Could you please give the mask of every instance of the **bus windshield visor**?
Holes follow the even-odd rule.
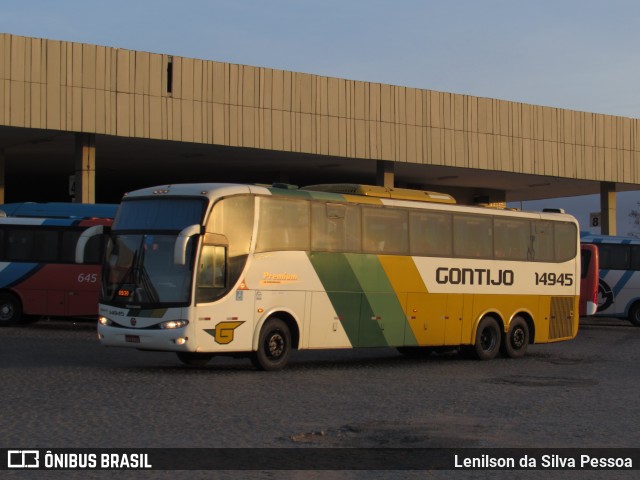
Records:
[[[203,218],[207,204],[205,199],[197,198],[186,198],[163,197],[148,199],[149,198],[124,200],[121,204],[113,224],[112,230],[135,230],[139,231],[160,230],[170,230],[179,231],[192,224],[202,224]]]
[[[175,234],[122,234],[112,236],[107,246],[106,261],[103,271],[102,302],[120,306],[131,305],[141,306],[148,305],[180,305],[188,303],[192,274],[193,238],[186,243],[186,265],[177,265],[174,261]]]

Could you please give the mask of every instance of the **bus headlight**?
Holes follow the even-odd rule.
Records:
[[[102,325],[105,326],[109,326],[113,324],[113,322],[107,317],[103,316],[99,316],[98,318],[98,322]]]
[[[180,328],[185,326],[189,323],[188,320],[172,320],[170,321],[166,321],[159,324],[160,329],[173,329]]]

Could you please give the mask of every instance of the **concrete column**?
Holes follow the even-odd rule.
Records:
[[[601,217],[601,233],[604,235],[616,235],[617,228],[616,225],[616,212],[617,208],[616,203],[615,183],[603,182],[600,185],[600,195]]]
[[[74,202],[79,203],[95,203],[95,167],[96,159],[95,134],[76,134],[75,149],[75,195]]]
[[[5,177],[6,179],[5,170],[5,159],[6,159],[5,155],[4,150],[0,150],[0,204],[5,203]]]
[[[394,162],[390,161],[378,160],[376,163],[376,185],[385,187],[390,188],[394,188]]]

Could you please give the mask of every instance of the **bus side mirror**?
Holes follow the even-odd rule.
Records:
[[[186,265],[186,249],[188,241],[192,236],[202,234],[202,226],[198,224],[194,224],[183,229],[178,235],[175,243],[174,252],[174,263],[177,265]]]
[[[80,236],[76,245],[75,256],[75,262],[79,264],[83,264],[85,260],[85,251],[87,244],[91,238],[97,236],[102,235],[110,230],[109,227],[102,225],[96,225],[86,229]]]

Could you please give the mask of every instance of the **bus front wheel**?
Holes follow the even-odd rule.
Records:
[[[290,331],[285,322],[277,318],[272,318],[267,321],[262,328],[259,339],[258,350],[252,354],[251,359],[252,363],[258,370],[269,371],[273,371],[280,370],[285,367],[288,361],[291,349],[292,340]]]
[[[22,305],[17,297],[9,293],[2,293],[0,296],[0,326],[8,326],[22,323],[23,319]]]
[[[501,340],[501,332],[497,321],[492,317],[484,317],[480,322],[477,329],[474,347],[474,352],[476,357],[481,360],[489,360],[494,358],[500,350]]]
[[[516,316],[511,321],[508,332],[503,339],[502,346],[502,350],[503,354],[511,358],[519,358],[525,356],[529,342],[529,329],[525,320],[521,316]]]

